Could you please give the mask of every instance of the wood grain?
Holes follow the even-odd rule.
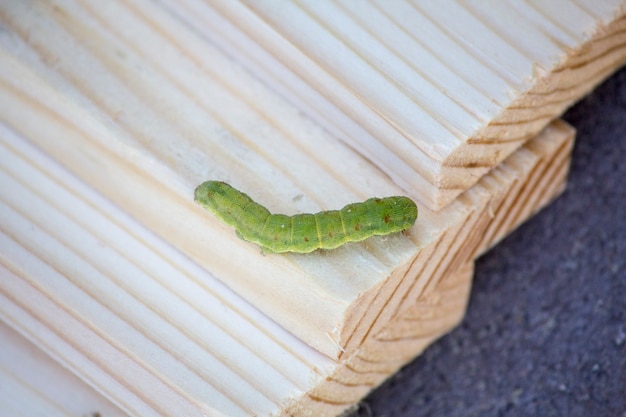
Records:
[[[99,394],[82,379],[73,374],[21,335],[0,321],[0,338],[3,342],[0,352],[0,383],[3,388],[0,392],[0,408],[5,415],[16,416],[33,416],[37,415],[55,417],[77,416],[88,417],[108,416],[115,417],[126,417],[128,416]]]
[[[370,322],[367,336],[356,346],[345,352],[333,373],[311,391],[284,410],[281,416],[335,416],[349,408],[421,352],[435,340],[456,326],[463,318],[467,304],[473,276],[473,260],[556,196],[564,189],[573,142],[571,136],[569,140],[561,141],[548,148],[544,147],[546,142],[533,139],[521,150],[528,149],[540,158],[525,176],[519,176],[514,167],[525,159],[516,153],[482,180],[477,184],[496,192],[495,184],[512,175],[515,184],[507,188],[505,193],[496,193],[475,228],[472,236],[463,241],[466,247],[444,272],[434,276],[425,276],[422,268],[415,271],[413,276],[405,274],[403,279],[415,287],[420,287],[421,291],[397,291],[402,297],[388,297],[382,313],[376,318],[381,321]],[[420,284],[419,280],[427,280],[428,284]]]
[[[318,120],[328,129],[390,175],[400,185],[432,209],[444,207],[614,71],[626,61],[626,5],[623,0],[607,1],[600,6],[592,2],[553,1],[548,5],[543,2],[452,2],[444,8],[428,2],[410,1],[354,3],[348,0],[333,2],[260,2],[243,0],[234,2],[184,0],[174,7],[180,17],[210,38],[212,31],[221,35],[211,37],[276,89]]]
[[[289,2],[283,11],[291,28],[273,27],[272,3],[206,2],[157,3],[146,0],[116,0],[95,4],[85,0],[27,1],[0,4],[0,269],[0,316],[131,415],[334,415],[352,403],[461,320],[467,299],[473,259],[561,192],[565,180],[574,131],[564,123],[548,121],[624,60],[622,11],[610,0],[593,9],[578,6],[557,25],[552,7],[538,4],[515,10],[527,38],[507,32],[516,28],[495,20],[477,3],[459,5],[464,25],[452,26],[426,4],[396,2],[412,11],[405,14],[376,2],[367,3],[384,31],[374,34],[371,22],[348,2]],[[406,195],[421,199],[419,222],[404,235],[381,237],[316,254],[264,255],[193,203],[193,189],[208,177],[228,181],[281,214],[324,211],[373,196]],[[468,67],[458,69],[429,49],[402,17],[424,21],[423,33],[440,34]],[[401,43],[391,42],[399,35],[421,54],[409,56]],[[314,50],[307,50],[307,28],[315,28]],[[437,69],[448,78],[436,80],[426,69]],[[459,31],[464,26],[475,29],[466,40]],[[327,66],[329,46],[338,59]],[[282,36],[295,28],[302,30],[295,36]],[[355,63],[355,74],[342,72]],[[373,60],[374,53],[391,60]]]
[[[517,153],[480,183],[484,189],[466,200],[490,200],[494,207],[478,206],[479,216],[467,211],[470,233],[454,255],[434,263],[434,257],[448,238],[463,240],[461,224],[440,238],[436,247],[423,249],[424,259],[416,259],[402,268],[403,274],[390,277],[380,291],[371,292],[369,310],[379,309],[375,318],[365,314],[358,322],[342,356],[334,361],[314,350],[248,304],[173,247],[157,237],[11,130],[1,129],[0,210],[3,220],[0,236],[0,314],[4,319],[131,415],[171,415],[183,411],[188,415],[334,415],[352,404],[462,319],[471,280],[471,260],[489,245],[483,238],[485,230],[498,229],[493,236],[503,236],[503,228],[513,226],[540,207],[518,210],[518,205],[545,204],[561,190],[567,171],[571,130],[556,129],[551,140],[538,139],[536,150]],[[516,213],[511,221],[508,212]]]

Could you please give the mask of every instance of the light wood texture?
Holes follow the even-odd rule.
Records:
[[[359,120],[341,116],[342,125],[332,135],[292,104],[294,97],[308,101],[306,91],[287,92],[259,81],[258,75],[233,60],[228,49],[198,29],[196,17],[216,10],[140,0],[113,0],[96,4],[86,0],[26,1],[0,3],[0,218],[0,313],[5,320],[132,415],[333,415],[350,405],[462,318],[474,257],[558,194],[564,183],[574,131],[558,120],[482,178],[488,167],[463,172],[464,179],[476,175],[453,193],[479,181],[438,212],[421,205],[417,225],[407,233],[305,255],[263,255],[257,246],[239,240],[234,232],[192,202],[194,187],[206,179],[226,180],[275,212],[290,214],[337,208],[369,197],[403,194],[423,199],[432,185],[411,168],[402,182],[381,168],[398,166],[392,153],[381,152],[375,160],[342,137],[347,131],[375,145],[380,138],[367,130],[352,130]],[[616,47],[598,57],[607,61],[593,77],[583,78],[581,92],[615,66],[623,48],[615,46],[612,25],[607,40]],[[607,0],[589,22],[606,19],[615,4]],[[281,66],[271,76],[288,79],[294,74]],[[431,172],[433,161],[422,157],[423,170]],[[336,104],[316,108],[334,114]],[[222,35],[241,36],[233,27]],[[577,46],[587,38],[571,37]]]
[[[550,146],[544,138],[535,138],[510,157],[465,194],[470,194],[478,188],[485,188],[493,196],[475,220],[468,216],[467,223],[475,222],[469,232],[459,228],[448,230],[446,234],[452,234],[454,240],[462,241],[462,249],[448,257],[429,251],[418,255],[410,268],[414,270],[406,275],[387,296],[376,297],[384,306],[359,345],[344,354],[332,374],[312,390],[284,410],[281,416],[335,416],[349,408],[438,338],[457,325],[463,318],[469,295],[473,273],[473,260],[502,238],[540,208],[547,204],[563,190],[568,172],[573,136],[556,136]],[[420,256],[433,257],[439,261],[435,266],[420,260]],[[445,237],[436,244],[445,246]],[[527,157],[535,160],[529,164]]]
[[[224,415],[228,416],[267,415],[276,409],[278,403],[309,388],[333,366],[330,360],[291,335],[223,286],[205,271],[167,243],[154,235],[24,140],[2,128],[0,159],[1,218],[0,249],[0,309],[3,319],[99,389],[130,414],[140,416],[163,415]]]
[[[364,343],[363,350],[349,360],[342,363],[328,379],[300,398],[292,403],[282,412],[280,416],[314,416],[327,417],[339,415],[347,411],[368,393],[422,351],[430,344],[460,322],[464,314],[473,276],[474,264],[470,261],[445,277],[436,288],[427,295],[420,297],[410,310],[388,323],[379,334]]]
[[[452,248],[436,254],[450,260],[464,241],[452,241],[447,231],[463,225],[469,231],[473,226],[465,218],[487,202],[488,197],[463,197],[436,214],[422,206],[416,227],[406,235],[380,238],[313,255],[263,255],[255,245],[241,242],[232,231],[192,202],[194,186],[209,178],[227,180],[275,212],[309,212],[335,208],[370,197],[402,194],[402,190],[383,172],[310,121],[173,16],[170,12],[144,0],[108,2],[95,8],[92,3],[60,0],[53,2],[9,2],[0,6],[0,17],[6,30],[0,33],[0,119],[17,132],[26,137],[136,219],[212,273],[240,295],[305,342],[334,359],[356,344],[377,314],[372,296],[401,278],[405,265],[440,239]]]
[[[225,179],[277,213],[311,212],[339,207],[371,196],[398,195],[401,191],[388,177],[316,126],[206,42],[197,38],[170,15],[148,4],[135,10],[122,3],[109,2],[92,11],[89,1],[82,6],[55,8],[50,1],[38,3],[36,8],[29,8],[27,3],[15,2],[0,8],[7,31],[0,33],[0,118],[18,133],[28,138],[117,205],[193,259],[286,328],[321,351],[336,357],[340,351],[337,326],[342,327],[346,311],[363,287],[369,289],[404,262],[417,247],[407,238],[379,239],[317,255],[263,255],[257,246],[240,241],[235,233],[192,201],[194,187],[206,179]],[[159,31],[148,25],[160,22]],[[359,262],[359,272],[351,266]]]
[[[0,338],[2,345],[0,352],[0,407],[3,416],[18,417],[44,416],[49,417],[127,417],[124,413],[95,391],[82,380],[61,366],[50,357],[0,320]]]
[[[436,247],[420,251],[401,280],[390,278],[385,288],[369,297],[369,308],[381,311],[378,317],[363,316],[346,351],[339,359],[331,360],[299,340],[231,292],[191,260],[153,234],[20,137],[3,127],[0,131],[0,218],[0,316],[131,415],[247,416],[288,415],[333,415],[348,407],[461,319],[467,300],[473,258],[500,236],[557,195],[564,185],[572,139],[570,128],[556,126],[548,137],[534,139],[469,191],[464,203],[482,202],[465,212],[466,221],[439,238],[439,245],[457,241],[458,247],[436,263],[425,259],[438,256]]]
[[[183,0],[170,7],[199,32],[213,40],[298,106],[321,122],[325,127],[391,176],[396,183],[432,209],[442,208],[545,126],[626,61],[626,4],[625,0],[587,1],[558,0],[554,1],[448,1],[443,8],[438,2],[424,1],[257,1]]]

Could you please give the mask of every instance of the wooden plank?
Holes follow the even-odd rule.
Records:
[[[64,368],[18,333],[0,321],[0,339],[2,343],[0,354],[0,409],[6,416],[36,416],[65,417],[69,416],[94,417],[102,416],[121,417],[128,416],[95,391],[83,381]]]
[[[456,270],[452,268],[437,275],[416,278],[428,281],[420,292],[402,294],[409,299],[404,309],[398,309],[391,315],[383,309],[382,317],[388,314],[382,324],[374,323],[367,338],[342,359],[331,375],[284,410],[281,416],[335,416],[357,403],[360,399],[420,353],[435,340],[457,325],[463,318],[469,295],[473,273],[473,259],[492,246],[514,228],[560,193],[564,188],[569,166],[572,139],[567,140],[558,146],[546,146],[546,140],[535,138],[525,145],[524,149],[533,149],[542,159],[525,175],[520,175],[519,167],[527,166],[519,153],[515,153],[475,186],[485,187],[492,192],[496,191],[503,180],[515,178],[505,193],[496,193],[483,213],[483,217],[477,224],[472,237],[467,239],[465,257],[459,257]],[[390,297],[386,302],[391,306],[399,304]]]
[[[191,202],[194,186],[208,178],[226,179],[278,212],[314,211],[337,207],[375,195],[390,195],[404,192],[382,170],[312,122],[163,6],[142,0],[106,2],[96,7],[87,1],[59,0],[5,3],[0,6],[0,118],[6,125],[1,135],[0,194],[3,223],[0,236],[2,317],[96,386],[131,415],[265,415],[317,409],[307,401],[321,404],[320,413],[333,413],[344,408],[455,323],[461,315],[472,258],[556,194],[563,184],[573,132],[559,121],[443,210],[436,212],[422,206],[417,226],[409,233],[309,255],[264,255]],[[417,307],[421,313],[434,297],[458,302],[434,307],[440,318],[422,326],[425,334],[407,333]],[[363,384],[350,388],[362,376],[349,373],[357,369],[376,373]],[[382,350],[396,354],[390,364]]]
[[[375,333],[393,317],[412,307],[422,294],[430,291],[446,276],[474,258],[493,243],[488,239],[501,240],[503,230],[511,230],[540,206],[555,195],[565,182],[573,139],[573,132],[561,123],[546,131],[521,150],[531,152],[520,152],[511,156],[502,167],[498,168],[465,193],[447,208],[435,214],[429,224],[435,224],[444,219],[450,221],[442,228],[429,230],[429,240],[425,239],[416,255],[405,265],[410,265],[410,270],[396,269],[382,286],[363,293],[362,299],[353,306],[348,314],[359,318],[358,324],[350,328],[350,321],[344,330],[342,346],[344,356],[362,349],[358,335]],[[455,213],[463,213],[461,217],[454,218]],[[542,156],[553,155],[553,160]]]
[[[314,281],[310,273],[327,274],[329,287],[341,287],[333,291],[351,297],[351,288],[341,288],[348,267],[338,269],[334,258],[315,265],[308,257],[263,256],[255,246],[241,242],[234,233],[192,202],[194,187],[207,178],[226,179],[277,212],[314,211],[338,206],[374,195],[396,194],[400,191],[385,176],[283,102],[220,53],[158,9],[147,7],[139,13],[112,2],[95,10],[80,8],[53,9],[47,2],[37,3],[40,10],[19,2],[4,6],[3,23],[15,32],[3,32],[2,67],[2,119],[24,134],[125,210],[192,257],[281,323],[324,350],[337,350],[336,342],[324,334],[341,314],[344,302],[334,297],[324,302],[325,292]],[[384,265],[362,245],[339,252],[363,257],[365,268],[384,272]],[[148,25],[153,21],[160,22],[170,39]],[[389,262],[400,262],[404,255],[391,250]],[[308,303],[305,294],[317,294]],[[179,44],[192,49],[176,49]],[[163,67],[162,62],[178,62]],[[139,28],[146,32],[137,37]]]
[[[352,404],[461,319],[467,299],[471,275],[471,260],[486,247],[483,230],[509,228],[537,209],[519,210],[528,201],[544,205],[562,189],[567,171],[571,131],[557,129],[551,138],[536,139],[534,151],[516,153],[479,183],[481,196],[501,189],[491,200],[492,208],[484,207],[464,251],[459,251],[457,272],[442,270],[428,276],[422,273],[417,261],[411,266],[419,276],[407,276],[407,281],[422,290],[404,292],[415,297],[406,308],[383,312],[356,347],[334,361],[307,346],[227,289],[196,264],[149,231],[13,132],[2,128],[0,132],[0,214],[5,221],[0,225],[0,316],[82,378],[86,380],[131,415],[271,415],[333,415]],[[532,166],[527,163],[529,158],[538,162]],[[429,281],[417,284],[411,278]],[[399,305],[390,297],[388,305]]]
[[[381,333],[364,344],[363,351],[342,363],[328,379],[300,398],[292,403],[282,412],[281,416],[316,416],[325,417],[341,415],[365,396],[434,341],[462,320],[473,276],[473,261],[465,264],[458,270],[445,277],[437,289],[414,304],[413,308],[389,323]],[[399,331],[400,326],[405,329]]]
[[[400,186],[432,209],[442,208],[593,88],[626,61],[626,3],[622,0],[572,2],[567,0],[544,2],[452,1],[442,7],[436,2],[385,1],[359,2],[349,1],[209,1],[185,0],[170,6],[183,20],[248,66],[251,71],[392,177]]]
[[[216,415],[241,416],[254,414],[267,415],[278,406],[276,401],[309,388],[331,364],[328,359],[285,331],[218,282],[204,270],[146,229],[12,132],[3,129],[0,171],[2,232],[0,238],[1,275],[0,308],[3,319],[27,334],[30,339],[97,387],[130,415]]]
[[[407,235],[373,239],[333,251],[304,255],[262,255],[257,247],[240,241],[233,232],[191,202],[194,187],[207,178],[227,179],[275,212],[313,211],[334,208],[375,195],[384,196],[403,192],[386,174],[307,119],[166,11],[149,3],[118,1],[94,8],[91,3],[62,0],[55,2],[17,2],[0,5],[0,16],[6,30],[0,33],[0,118],[163,239],[188,256],[293,334],[333,359],[349,352],[367,336],[385,304],[381,302],[401,280],[414,297],[424,288],[403,279],[403,271],[413,277],[419,265],[436,278],[446,269],[457,267],[467,247],[463,239],[477,229],[481,209],[491,199],[489,190],[478,188],[437,213],[421,207],[417,226]],[[571,133],[560,123],[544,132],[544,137],[567,137]],[[527,167],[532,167],[540,158],[525,151]]]

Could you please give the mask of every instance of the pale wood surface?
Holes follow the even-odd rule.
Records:
[[[94,10],[81,8],[53,9],[49,2],[37,3],[39,8],[31,9],[25,3],[17,2],[3,7],[4,24],[14,31],[3,31],[0,74],[2,120],[30,139],[119,206],[194,259],[280,323],[321,350],[337,353],[336,336],[325,334],[342,320],[343,311],[361,285],[370,285],[391,266],[406,259],[407,240],[399,239],[376,243],[380,257],[360,245],[318,257],[263,256],[257,246],[241,242],[233,232],[192,202],[194,186],[209,178],[227,180],[276,212],[308,212],[337,207],[376,195],[398,195],[401,191],[382,173],[317,127],[212,47],[158,8],[145,6],[140,13],[113,2]],[[347,259],[360,258],[364,273],[356,274]],[[160,33],[145,25],[159,19],[166,19]],[[137,37],[139,28],[148,33]]]
[[[456,239],[463,241],[463,248],[452,256],[453,260],[445,259],[435,266],[435,273],[425,273],[426,268],[417,258],[411,267],[417,267],[413,275],[409,275],[394,289],[397,293],[382,300],[385,305],[379,322],[374,322],[361,344],[345,354],[331,375],[284,411],[283,416],[335,416],[348,408],[421,352],[436,339],[454,327],[463,317],[469,294],[473,271],[473,260],[539,209],[547,204],[563,190],[568,172],[573,136],[556,134],[553,142],[535,138],[514,154],[465,194],[469,194],[476,188],[486,188],[492,196],[477,220],[467,219],[473,226],[465,238],[463,228],[450,231]],[[404,289],[408,284],[413,286],[412,292]],[[527,158],[534,159],[531,164]]]
[[[310,388],[332,366],[332,362],[284,330],[230,291],[197,265],[146,229],[21,138],[4,128],[1,133],[0,178],[2,193],[0,207],[1,227],[0,308],[3,318],[52,355],[63,360],[63,364],[94,385],[132,415],[225,415],[229,416],[266,415],[275,410],[278,402]]]
[[[3,416],[12,417],[31,417],[35,416],[58,417],[123,417],[128,416],[116,407],[82,380],[60,365],[49,356],[0,320],[0,338],[2,345],[0,352],[0,407]]]
[[[390,175],[394,181],[434,210],[443,207],[545,126],[622,64],[626,58],[626,4],[624,0],[590,1],[449,1],[443,7],[435,1],[296,1],[286,2],[245,0],[224,2],[217,0],[184,0],[170,7],[186,22],[234,55],[291,101],[315,117],[328,129]]]
[[[412,307],[424,291],[428,291],[449,273],[475,257],[481,251],[501,238],[503,234],[514,228],[520,220],[528,217],[532,211],[554,196],[555,188],[561,187],[565,180],[574,131],[563,122],[555,122],[541,134],[486,177],[443,210],[433,213],[424,208],[421,213],[423,225],[414,228],[419,248],[405,264],[391,272],[390,277],[371,289],[363,289],[359,297],[346,313],[348,320],[341,333],[340,344],[342,348],[341,356],[348,355],[360,348],[361,341],[364,336],[377,332],[391,318]],[[545,155],[555,155],[556,162],[546,159]]]
[[[98,3],[74,0],[30,1],[0,4],[0,119],[5,124],[1,133],[2,263],[2,317],[134,415],[182,414],[195,415],[248,415],[336,413],[360,397],[462,317],[473,258],[556,194],[563,184],[573,131],[558,121],[481,180],[486,167],[470,172],[480,182],[438,212],[421,205],[418,223],[410,232],[309,255],[264,255],[192,202],[193,188],[205,179],[227,180],[276,212],[291,213],[331,209],[370,197],[407,193],[378,165],[322,128],[291,104],[291,98],[267,87],[194,26],[165,5],[144,0],[122,0]],[[450,306],[434,303],[435,319],[422,335],[414,325],[415,314],[442,297]],[[607,55],[609,64],[594,75],[601,77],[615,65],[623,48],[617,47]],[[613,9],[606,1],[593,22]],[[424,199],[423,193],[410,189],[409,196]],[[381,160],[393,165],[394,158],[381,154]]]
[[[374,238],[364,243],[312,255],[263,256],[256,246],[241,242],[234,233],[191,201],[194,186],[209,178],[227,180],[273,210],[288,214],[334,208],[375,195],[384,196],[403,192],[386,174],[314,124],[167,12],[151,3],[109,2],[94,9],[89,2],[79,3],[59,0],[57,8],[50,2],[16,2],[3,5],[0,11],[6,30],[0,34],[0,108],[0,117],[13,129],[28,138],[117,205],[186,254],[295,335],[331,357],[337,357],[347,346],[347,338],[359,325],[372,290],[382,287],[392,271],[400,271],[419,249],[435,241],[440,233],[463,220],[473,203],[455,202],[438,215],[422,206],[417,226],[406,237]]]
[[[6,129],[0,130],[0,171],[2,231],[0,235],[0,311],[1,317],[132,415],[280,415],[334,415],[351,405],[461,319],[467,301],[473,257],[487,246],[485,230],[497,230],[491,234],[498,237],[536,210],[559,193],[564,183],[572,137],[570,129],[560,126],[549,137],[536,139],[511,157],[468,192],[467,200],[483,201],[473,213],[468,209],[466,220],[468,227],[457,226],[448,238],[460,242],[458,250],[434,265],[425,260],[415,259],[402,280],[387,279],[386,289],[372,294],[370,308],[382,312],[373,320],[366,315],[357,324],[343,357],[334,361],[307,346],[227,289],[188,258],[158,238],[23,139]],[[424,250],[424,256],[431,255],[437,250]]]

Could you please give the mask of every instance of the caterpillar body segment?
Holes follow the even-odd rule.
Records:
[[[235,228],[238,236],[244,240],[259,244],[265,252],[279,253],[288,252],[307,253],[319,249],[333,249],[349,242],[358,242],[375,235],[384,235],[405,230],[411,227],[416,220],[418,212],[416,205],[410,198],[400,196],[381,198],[371,198],[361,203],[351,203],[339,210],[325,211],[313,214],[298,214],[291,216],[280,214],[271,214],[266,208],[255,202],[247,195],[237,190],[226,183],[218,181],[206,181],[196,188],[194,200],[222,221]]]

